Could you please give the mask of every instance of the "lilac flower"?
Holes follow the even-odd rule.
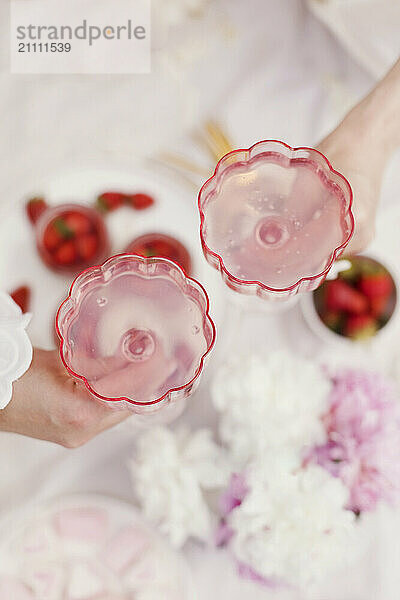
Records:
[[[216,546],[227,546],[234,535],[234,529],[229,525],[227,520],[232,511],[239,507],[245,498],[249,490],[244,473],[233,473],[231,477],[227,488],[220,498],[220,510],[222,517],[216,535]],[[241,562],[237,562],[237,570],[240,577],[251,580],[265,586],[274,588],[280,585],[272,579],[264,577],[258,573],[247,564]]]
[[[246,483],[245,475],[241,473],[233,473],[231,477],[227,488],[220,498],[220,507],[221,519],[216,533],[216,537],[215,541],[217,546],[224,546],[229,542],[234,533],[232,529],[228,524],[226,519],[230,513],[242,503],[248,492],[248,487]]]
[[[223,517],[227,516],[235,508],[241,505],[249,490],[246,481],[244,473],[233,473],[231,476],[228,487],[222,495],[220,499],[220,510]]]
[[[348,508],[357,513],[374,510],[380,500],[392,503],[400,499],[400,405],[394,389],[390,382],[382,376],[357,370],[347,370],[333,377],[333,385],[330,397],[330,410],[324,418],[328,439],[325,444],[315,447],[312,453],[312,460],[325,468],[333,475],[341,479],[349,491]]]
[[[240,577],[247,579],[264,586],[276,590],[281,589],[287,587],[291,587],[285,583],[276,579],[272,578],[268,578],[264,577],[258,573],[251,567],[244,563],[239,562],[237,565],[237,570]]]

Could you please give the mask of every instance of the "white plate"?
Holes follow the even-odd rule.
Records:
[[[25,201],[33,196],[43,195],[50,205],[68,202],[93,203],[99,193],[109,190],[143,191],[153,196],[156,201],[155,206],[143,211],[136,211],[126,207],[106,216],[114,254],[123,251],[129,242],[138,236],[148,232],[162,232],[173,235],[182,241],[191,254],[193,265],[193,276],[206,284],[212,270],[206,263],[202,254],[198,230],[197,191],[185,185],[177,178],[168,177],[158,169],[146,167],[142,162],[138,161],[128,166],[92,163],[72,165],[64,170],[50,175],[40,183],[26,184],[24,191],[3,217],[0,224],[1,253],[0,258],[1,287],[6,291],[11,291],[20,285],[27,284],[32,288],[32,301],[30,309],[34,314],[28,331],[33,344],[47,348],[54,348],[54,316],[61,301],[66,297],[72,278],[52,272],[42,262],[36,250],[33,229],[25,215]],[[212,316],[214,291],[211,290],[210,298]]]
[[[168,546],[153,529],[148,526],[135,508],[129,504],[111,497],[94,495],[73,495],[55,500],[48,504],[31,506],[7,515],[0,523],[1,536],[0,551],[0,577],[6,575],[26,577],[25,569],[29,570],[31,564],[48,565],[55,564],[60,565],[67,583],[70,565],[87,562],[98,568],[105,577],[110,592],[124,594],[130,592],[129,581],[112,573],[101,560],[101,550],[113,536],[123,529],[133,525],[144,532],[148,538],[151,552],[167,567],[165,571],[165,582],[162,578],[158,584],[162,590],[162,583],[172,585],[181,592],[178,600],[195,600],[194,586],[188,566],[181,555]],[[100,509],[107,513],[107,534],[103,541],[87,546],[57,537],[51,521],[58,512],[67,509],[82,507]],[[24,541],[30,532],[38,532],[39,530],[52,536],[52,553],[24,551]],[[54,600],[60,600],[64,597],[60,591],[60,596]]]

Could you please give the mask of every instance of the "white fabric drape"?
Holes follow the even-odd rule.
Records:
[[[26,331],[30,318],[29,314],[23,314],[18,305],[5,292],[0,292],[0,409],[4,409],[10,401],[12,396],[12,386],[13,382],[23,375],[30,365],[32,358],[32,346]]]

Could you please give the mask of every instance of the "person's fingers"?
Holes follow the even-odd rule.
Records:
[[[290,192],[285,200],[285,206],[289,218],[305,222],[309,221],[318,209],[322,209],[328,192],[319,178],[317,178],[314,170],[306,167],[298,169]]]
[[[162,349],[159,347],[149,361],[145,361],[141,363],[129,363],[126,367],[104,377],[93,383],[94,389],[100,394],[106,396],[122,396],[126,395],[128,389],[130,396],[140,401],[143,398],[147,398],[153,394],[159,395],[163,393],[162,386],[175,371],[178,367],[177,360],[173,357],[167,357]]]
[[[111,376],[118,371],[123,369],[128,363],[127,359],[124,361],[122,355],[110,356],[104,356],[106,357],[98,356],[94,357],[82,352],[76,352],[73,357],[73,360],[70,366],[77,372],[83,374],[89,380],[96,380],[101,379],[107,376]]]
[[[59,433],[56,433],[56,442],[58,436],[61,444],[72,448],[80,446],[88,441],[103,431],[110,428],[124,420],[132,414],[130,410],[114,408],[99,399],[95,398],[83,385],[78,382],[76,386],[72,387],[68,384],[67,386],[62,386],[56,393],[62,400],[63,405],[59,408],[58,412],[60,416],[56,421],[56,427]]]
[[[108,429],[122,422],[133,415],[133,411],[126,409],[121,409],[111,408],[105,407],[107,412],[105,413],[103,418],[101,422],[101,431]]]

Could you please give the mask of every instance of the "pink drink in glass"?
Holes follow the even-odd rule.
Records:
[[[208,298],[203,288],[196,281],[186,277],[180,268],[169,260],[156,258],[147,259],[131,255],[121,255],[109,259],[102,267],[95,267],[84,272],[75,280],[69,297],[60,308],[57,318],[58,332],[62,340],[61,353],[65,365],[73,375],[84,380],[87,386],[96,397],[110,402],[121,401],[130,408],[152,406],[156,408],[159,403],[187,396],[193,391],[194,385],[202,369],[204,359],[212,347],[215,337],[214,326],[208,314]]]
[[[292,149],[280,142],[260,142],[248,150],[234,151],[223,158],[217,166],[214,176],[202,188],[199,199],[202,244],[207,260],[221,271],[227,284],[237,291],[262,295],[266,292],[295,293],[301,289],[313,289],[322,281],[333,262],[348,243],[354,227],[354,221],[351,212],[351,188],[345,179],[331,168],[327,160],[317,151],[306,148]]]

